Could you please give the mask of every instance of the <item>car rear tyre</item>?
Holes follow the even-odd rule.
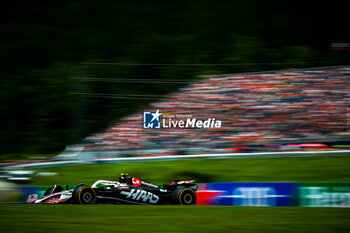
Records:
[[[187,205],[195,205],[196,203],[196,197],[195,193],[192,189],[188,188],[182,188],[175,190],[173,193],[173,200],[174,204]]]
[[[96,202],[96,194],[94,190],[89,186],[82,184],[83,185],[78,185],[78,186],[74,188],[72,195],[73,204],[95,204]]]

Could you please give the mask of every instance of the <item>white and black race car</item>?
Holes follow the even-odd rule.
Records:
[[[47,189],[43,197],[39,198],[37,194],[30,194],[26,202],[32,204],[93,204],[136,204],[149,205],[168,204],[191,205],[196,204],[196,193],[198,186],[195,182],[195,180],[175,181],[169,184],[164,184],[159,186],[145,181],[135,177],[128,177],[127,174],[122,174],[118,181],[97,180],[94,184],[90,186],[83,184],[79,184],[73,189],[64,189],[61,185],[56,185]]]

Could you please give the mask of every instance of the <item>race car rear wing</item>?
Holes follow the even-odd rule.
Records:
[[[197,180],[188,180],[182,181],[176,180],[174,181],[170,184],[177,185],[186,186],[190,186],[194,184],[196,181]]]
[[[196,181],[194,180],[176,180],[169,184],[165,184],[162,186],[166,189],[170,190],[174,190],[179,186],[183,186],[187,188],[193,189],[195,192],[198,188],[198,184],[195,184]]]

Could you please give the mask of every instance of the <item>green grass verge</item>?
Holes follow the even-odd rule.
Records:
[[[85,232],[165,232],[237,232],[241,233],[260,232],[272,233],[277,232],[305,232],[309,233],[316,232],[350,232],[350,208],[328,208],[262,207],[240,207],[218,206],[116,206],[76,206],[68,205],[64,206],[42,205],[0,205],[0,212],[1,222],[0,229],[1,233],[12,232]]]
[[[35,176],[31,185],[73,184],[83,183],[87,184],[91,184],[98,179],[117,180],[121,172],[128,172],[130,176],[135,176],[156,183],[164,183],[169,182],[175,179],[195,179],[199,182],[350,182],[350,156],[328,156],[326,157],[302,157],[270,158],[242,158],[220,159],[199,159],[153,162],[122,163],[110,164],[96,164],[80,165],[40,169],[39,170],[58,172],[58,175],[50,177],[41,177]]]

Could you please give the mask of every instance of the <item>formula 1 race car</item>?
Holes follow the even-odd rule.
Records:
[[[56,185],[47,189],[43,197],[39,198],[37,194],[31,194],[29,195],[26,203],[39,204],[43,203],[48,204],[141,204],[145,205],[168,204],[191,205],[196,204],[196,193],[198,186],[195,182],[195,180],[175,181],[169,184],[163,184],[162,187],[145,181],[135,177],[128,177],[127,174],[122,174],[118,181],[113,181],[99,180],[90,186],[83,184],[79,184],[73,189],[68,189],[68,185],[65,191],[61,186]]]

